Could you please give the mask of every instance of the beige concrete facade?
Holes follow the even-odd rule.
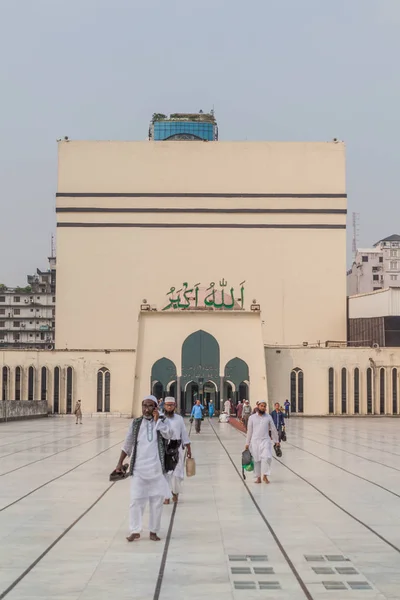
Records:
[[[396,348],[279,348],[267,347],[265,351],[267,370],[268,391],[270,403],[277,401],[283,403],[286,398],[291,399],[291,391],[296,389],[291,387],[291,374],[300,368],[303,375],[304,399],[304,415],[337,415],[400,414],[399,380],[400,374],[400,349]],[[359,408],[357,413],[355,409],[355,391],[357,387],[355,376],[355,369],[358,369],[358,396]],[[329,394],[333,403],[330,411],[329,402]],[[333,385],[330,386],[330,368]]]
[[[260,305],[263,316],[262,335],[265,343],[289,344],[345,337],[345,227],[346,219],[344,144],[193,142],[62,142],[59,146],[59,176],[57,206],[57,245],[58,269],[56,348],[136,348],[139,308],[144,298],[159,311],[165,306],[168,292],[172,286],[181,287],[183,282],[206,286],[223,278],[236,288],[245,280],[245,308],[249,309],[254,298]],[[313,316],[304,320],[305,312]],[[314,250],[324,247],[323,254]]]
[[[192,372],[194,382],[209,379],[218,391],[218,402],[237,391],[240,381],[229,381],[231,359],[238,359],[248,367],[241,383],[248,385],[251,400],[286,396],[287,380],[291,372],[290,361],[274,373],[274,359],[264,345],[293,346],[346,339],[346,222],[345,149],[342,143],[221,142],[86,142],[60,141],[57,198],[57,285],[56,352],[2,356],[0,365],[12,369],[19,363],[26,370],[32,364],[52,370],[59,363],[65,378],[69,366],[74,368],[74,398],[80,396],[90,412],[97,412],[98,374],[101,367],[111,374],[111,413],[138,414],[141,398],[153,388],[153,365],[162,358],[171,360],[176,395],[185,407],[184,395]],[[318,400],[323,374],[315,378],[317,393],[311,393],[312,380],[305,373],[304,413],[325,414],[325,404]],[[215,351],[214,361],[196,357],[197,349],[192,347],[192,365],[184,357],[188,343],[199,331]],[[59,400],[58,412],[69,412],[65,401]]]
[[[67,399],[69,391],[72,411],[77,398],[82,400],[82,409],[84,414],[106,414],[104,410],[104,390],[102,411],[98,411],[97,396],[99,390],[98,381],[98,373],[110,372],[110,414],[131,416],[133,406],[133,394],[136,354],[132,351],[113,352],[95,351],[73,351],[72,352],[12,350],[0,352],[1,381],[0,400],[47,400],[50,413],[64,414],[71,411],[67,409]],[[29,369],[33,369],[33,391],[30,390]],[[67,372],[70,368],[71,384],[67,383]],[[58,386],[55,380],[57,368],[58,370]],[[16,387],[20,388],[20,395],[16,394]],[[19,367],[20,375],[16,372]]]

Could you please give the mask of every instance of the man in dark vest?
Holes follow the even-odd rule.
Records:
[[[171,439],[173,433],[168,419],[159,415],[157,399],[153,396],[148,396],[143,400],[142,407],[143,416],[133,420],[126,437],[116,469],[117,472],[121,472],[123,463],[126,456],[131,456],[130,468],[131,482],[130,525],[130,535],[126,538],[130,542],[140,539],[142,528],[143,513],[148,502],[149,504],[150,516],[149,520],[150,540],[159,541],[158,533],[160,529],[162,511],[164,499],[170,495],[169,487],[165,477],[165,440]]]
[[[282,438],[282,434],[284,425],[285,425],[283,412],[281,412],[279,403],[275,403],[274,408],[275,409],[271,412],[271,416],[273,420],[279,436],[279,442],[281,442]]]

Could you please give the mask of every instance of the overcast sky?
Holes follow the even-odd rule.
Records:
[[[351,255],[351,211],[360,213],[360,245],[366,246],[392,233],[400,233],[399,165],[400,57],[400,0],[67,0],[0,0],[0,200],[1,204],[0,281],[9,285],[25,284],[26,274],[47,266],[51,235],[55,230],[55,196],[57,169],[57,138],[65,135],[77,139],[145,139],[152,112],[208,110],[215,105],[221,140],[325,141],[336,137],[347,142],[348,218],[349,259]]]

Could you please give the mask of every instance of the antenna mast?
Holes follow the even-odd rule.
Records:
[[[358,247],[359,227],[359,213],[354,212],[352,213],[353,229],[352,245],[353,259],[355,260],[357,252]]]
[[[54,258],[55,256],[55,248],[54,235],[51,235],[51,258]]]

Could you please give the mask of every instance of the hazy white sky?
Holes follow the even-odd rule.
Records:
[[[329,140],[335,137],[346,141],[349,205],[348,236],[351,247],[351,211],[360,212],[360,245],[366,246],[392,233],[400,233],[399,173],[400,49],[400,0],[201,0],[0,0],[0,200],[1,204],[0,281],[9,285],[23,284],[27,273],[35,272],[36,267],[47,268],[51,234],[55,232],[55,194],[57,170],[57,137],[66,136],[83,139],[145,139],[151,113],[206,110],[215,105],[221,140]]]

